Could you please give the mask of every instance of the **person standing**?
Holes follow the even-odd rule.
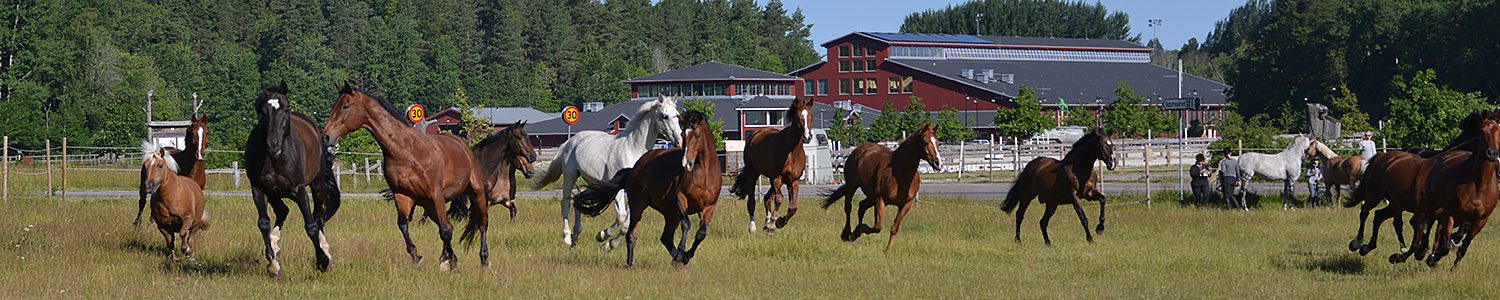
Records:
[[[1218,166],[1220,174],[1221,192],[1226,202],[1226,206],[1230,209],[1241,208],[1248,212],[1248,207],[1243,198],[1238,195],[1237,189],[1242,184],[1239,178],[1239,168],[1237,158],[1232,155],[1233,153],[1230,149],[1226,148],[1221,151],[1225,158],[1221,159]]]
[[[1207,206],[1210,187],[1208,180],[1210,171],[1205,164],[1206,157],[1201,153],[1196,156],[1195,164],[1190,168],[1190,174],[1192,179],[1191,186],[1194,197],[1198,204]]]
[[[1315,205],[1319,200],[1318,183],[1322,176],[1320,164],[1320,160],[1314,159],[1311,163],[1306,172],[1310,194],[1307,203],[1311,206]]]
[[[1372,140],[1372,132],[1365,132],[1362,138],[1358,143],[1358,147],[1360,150],[1360,155],[1364,157],[1367,161],[1371,159],[1376,153],[1376,144]]]

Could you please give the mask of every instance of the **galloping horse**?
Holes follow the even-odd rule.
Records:
[[[765,229],[767,234],[772,234],[779,227],[784,227],[786,223],[797,211],[797,192],[803,172],[806,166],[806,155],[801,145],[812,138],[811,115],[812,99],[793,100],[783,117],[789,122],[784,129],[769,128],[753,131],[748,135],[744,155],[745,165],[737,176],[734,184],[729,191],[736,196],[747,200],[747,212],[750,218],[749,232],[755,232],[755,187],[760,177],[765,176],[770,179],[770,189],[764,197],[766,213]],[[790,205],[785,216],[778,218],[774,215],[783,201],[780,189],[783,184],[787,188]]]
[[[330,247],[323,232],[325,222],[335,214],[340,205],[340,192],[332,169],[333,155],[322,146],[315,122],[306,115],[291,110],[286,83],[282,82],[279,87],[262,87],[262,93],[254,105],[259,121],[249,134],[244,155],[245,165],[259,216],[258,225],[263,237],[270,276],[280,277],[282,273],[279,257],[280,249],[279,242],[282,225],[288,213],[288,208],[281,199],[292,199],[298,204],[307,234],[315,246],[317,269],[326,272],[331,265]],[[274,226],[269,217],[267,208],[268,203],[276,215]],[[312,198],[308,197],[308,187],[312,189]]]
[[[1114,147],[1110,138],[1096,130],[1084,136],[1074,143],[1071,150],[1060,160],[1047,157],[1038,157],[1028,163],[1008,192],[1001,209],[1006,212],[1016,211],[1016,242],[1020,241],[1019,233],[1026,209],[1034,197],[1048,206],[1040,220],[1040,228],[1046,244],[1052,245],[1046,228],[1058,205],[1071,204],[1079,217],[1086,234],[1086,241],[1093,242],[1092,233],[1089,232],[1088,219],[1081,205],[1080,199],[1087,199],[1100,202],[1099,220],[1094,232],[1102,234],[1105,218],[1104,208],[1108,200],[1096,187],[1098,179],[1094,171],[1095,161],[1104,161],[1107,169],[1114,170],[1116,163],[1113,155]]]
[[[1310,144],[1307,155],[1321,157],[1327,161],[1323,171],[1323,180],[1326,185],[1324,193],[1326,203],[1336,203],[1342,192],[1341,185],[1346,185],[1352,188],[1363,175],[1367,162],[1363,156],[1355,155],[1348,157],[1340,157],[1322,142],[1314,140]]]
[[[892,205],[900,207],[890,231],[890,236],[885,251],[890,249],[904,217],[916,202],[921,182],[917,171],[920,161],[925,160],[935,170],[941,170],[941,157],[937,149],[936,128],[928,124],[924,124],[893,151],[883,146],[873,143],[862,144],[853,150],[846,161],[845,182],[836,189],[827,193],[821,207],[826,209],[841,198],[845,199],[846,223],[841,235],[841,240],[851,242],[857,240],[861,235],[879,233],[882,227],[885,206]],[[850,218],[855,190],[863,191],[867,198],[859,203],[858,226],[852,230]],[[877,209],[873,228],[864,224],[863,216],[871,206]]]
[[[1463,228],[1455,237],[1461,236],[1463,240],[1454,263],[1454,268],[1461,261],[1475,236],[1482,230],[1500,197],[1500,181],[1496,172],[1500,170],[1500,122],[1495,121],[1489,111],[1485,111],[1486,117],[1481,121],[1482,139],[1474,151],[1451,151],[1439,156],[1428,176],[1423,212],[1412,220],[1424,219],[1435,220],[1440,224],[1435,239],[1439,246],[1425,259],[1428,267],[1435,266],[1454,246],[1455,238],[1449,238],[1446,233],[1453,232],[1455,223],[1461,223]],[[1426,228],[1414,228],[1414,248],[1425,248]],[[1423,227],[1428,226],[1429,222],[1422,222]]]
[[[206,186],[206,170],[204,160],[206,149],[207,118],[197,116],[196,111],[198,105],[195,105],[195,112],[191,119],[190,126],[188,130],[189,134],[185,140],[186,149],[170,155],[171,159],[175,161],[178,166],[187,166],[181,169],[178,175],[190,177],[198,186],[200,190]],[[153,197],[145,190],[146,171],[143,167],[141,174],[140,197],[138,201],[138,213],[132,225],[140,226],[141,215],[146,205],[148,198]]]
[[[621,189],[625,190],[628,197],[631,218],[626,228],[627,266],[633,265],[638,225],[643,216],[645,208],[649,207],[664,215],[665,223],[660,240],[672,256],[674,265],[680,267],[686,265],[693,257],[699,245],[706,237],[708,224],[712,218],[722,184],[719,162],[715,153],[716,145],[714,136],[720,134],[711,130],[703,113],[691,111],[682,116],[684,130],[682,148],[660,149],[649,151],[637,161],[633,168],[623,169],[611,180],[592,186],[575,196],[574,206],[578,211],[592,216],[601,212]],[[700,214],[698,230],[691,248],[687,248],[687,234],[691,227],[688,216],[692,214]],[[680,225],[682,238],[675,246],[672,242],[673,235]],[[684,167],[678,162],[688,160],[688,166]]]
[[[514,172],[518,170],[528,179],[532,178],[534,171],[532,164],[537,158],[537,152],[530,142],[524,128],[527,123],[521,122],[494,133],[469,148],[478,162],[481,171],[485,176],[485,190],[489,192],[490,205],[501,204],[507,207],[514,207],[514,203],[517,185]],[[515,210],[511,210],[511,218],[514,219]],[[453,205],[462,205],[463,202],[458,202]]]
[[[430,135],[406,125],[401,121],[403,117],[392,104],[382,99],[369,97],[346,83],[338,88],[339,96],[332,107],[329,119],[322,132],[325,144],[331,147],[345,134],[361,129],[367,129],[381,147],[384,160],[383,169],[387,183],[393,192],[398,212],[398,225],[406,242],[406,249],[417,266],[423,262],[409,236],[408,225],[416,205],[421,205],[426,215],[438,224],[440,237],[444,243],[439,266],[441,271],[449,271],[457,258],[451,246],[452,227],[444,208],[447,201],[467,198],[469,207],[466,226],[459,240],[471,244],[477,231],[481,243],[480,254],[481,266],[489,266],[487,242],[488,206],[485,177],[466,142],[451,134]]]
[[[210,225],[205,214],[205,199],[201,188],[195,185],[190,178],[178,175],[179,165],[160,148],[149,140],[141,145],[145,158],[143,165],[145,180],[143,184],[151,196],[151,216],[164,238],[169,249],[173,247],[177,237],[181,235],[181,249],[188,258],[193,256],[193,246],[197,232],[207,229]]]
[[[642,102],[639,109],[619,134],[613,135],[597,130],[581,131],[562,145],[546,171],[532,185],[532,189],[538,189],[559,179],[563,180],[561,210],[564,221],[564,234],[563,243],[571,247],[576,244],[578,235],[581,231],[581,213],[575,212],[569,224],[569,213],[576,181],[581,175],[587,185],[594,185],[610,179],[620,170],[633,166],[638,158],[651,149],[657,136],[664,135],[674,144],[681,144],[681,131],[676,99],[670,97],[661,97],[656,100]],[[614,201],[617,214],[616,222],[596,235],[596,240],[603,241],[616,233],[617,228],[622,229],[630,218],[625,196],[623,192],[617,194]],[[615,237],[603,246],[608,250],[618,246],[619,237]]]
[[[1277,154],[1245,153],[1239,159],[1239,165],[1241,169],[1239,178],[1247,182],[1257,175],[1270,180],[1281,180],[1284,184],[1282,195],[1284,209],[1289,207],[1293,198],[1292,189],[1292,182],[1300,178],[1302,171],[1301,165],[1303,160],[1310,157],[1306,150],[1310,143],[1310,138],[1298,134],[1287,148]],[[1316,192],[1309,189],[1310,194]]]

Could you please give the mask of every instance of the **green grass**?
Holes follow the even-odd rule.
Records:
[[[624,269],[624,251],[604,252],[589,238],[611,218],[585,219],[585,241],[571,249],[562,246],[556,199],[523,198],[517,221],[494,220],[490,231],[493,271],[478,269],[477,248],[459,248],[458,274],[437,271],[438,240],[432,222],[414,223],[411,230],[420,252],[429,258],[427,265],[413,268],[403,248],[391,203],[367,198],[350,198],[326,230],[337,262],[333,271],[325,274],[313,270],[312,245],[304,236],[299,215],[289,218],[282,241],[285,279],[266,278],[252,201],[238,197],[210,197],[209,212],[214,227],[200,236],[196,262],[165,259],[163,241],[154,228],[129,226],[135,207],[134,199],[12,199],[0,208],[0,281],[6,297],[118,298],[123,297],[180,298],[360,298],[410,298],[431,296],[469,298],[825,298],[847,299],[880,298],[1366,298],[1500,298],[1492,273],[1500,269],[1496,239],[1480,236],[1463,265],[1450,272],[1451,256],[1435,270],[1419,263],[1387,264],[1384,257],[1399,248],[1385,225],[1381,248],[1365,258],[1344,250],[1355,229],[1356,210],[1316,208],[1287,212],[1263,202],[1264,209],[1237,212],[1188,207],[1160,200],[1149,211],[1142,203],[1110,206],[1106,233],[1089,245],[1072,211],[1063,206],[1052,222],[1053,247],[1043,245],[1036,223],[1044,207],[1032,204],[1019,243],[1013,242],[1014,218],[999,211],[995,200],[927,199],[910,213],[891,251],[882,251],[888,234],[876,234],[848,244],[837,239],[843,220],[840,202],[831,210],[817,209],[815,199],[802,199],[804,207],[793,222],[776,235],[748,234],[743,202],[724,200],[696,259],[684,270],[675,269],[657,239],[663,219],[649,210],[642,224],[636,268]],[[1121,195],[1113,203],[1130,203],[1139,197]],[[1084,207],[1095,218],[1097,206]]]

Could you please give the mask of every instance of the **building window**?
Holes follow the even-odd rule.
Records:
[[[865,80],[866,94],[873,95],[878,94],[878,86],[875,78],[866,78]]]
[[[744,113],[746,126],[779,126],[783,125],[782,111],[746,111]]]
[[[839,72],[842,73],[846,73],[851,71],[850,62],[851,61],[839,61]]]
[[[851,79],[839,79],[839,84],[838,95],[849,95],[851,88]]]
[[[809,79],[804,81],[804,96],[816,96],[816,91],[815,80]]]
[[[870,72],[874,72],[876,69],[876,61],[874,60],[865,60],[864,67],[865,71]]]
[[[864,95],[864,79],[852,79],[853,83],[853,90],[852,95]]]
[[[913,87],[915,83],[912,77],[908,76],[902,79],[902,94],[909,94],[913,93]]]
[[[841,58],[850,56],[850,50],[851,50],[849,45],[838,46],[838,57],[842,57]]]
[[[897,94],[901,93],[901,85],[900,87],[901,79],[898,77],[888,77],[888,94]]]
[[[877,56],[877,54],[876,50],[872,48],[866,47],[865,49],[866,55],[872,57]]]
[[[817,95],[822,96],[828,95],[828,79],[818,79],[817,82]]]

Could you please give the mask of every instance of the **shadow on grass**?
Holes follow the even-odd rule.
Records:
[[[247,274],[259,272],[257,268],[263,260],[251,251],[238,251],[226,257],[211,257],[200,254],[194,259],[177,259],[165,258],[160,267],[164,272],[196,276],[221,276],[235,274]]]
[[[122,238],[119,244],[119,248],[128,252],[138,253],[159,256],[165,256],[171,248],[165,244],[165,240],[160,238],[154,239],[137,235],[130,235]]]
[[[1303,252],[1289,252],[1287,258],[1276,259],[1275,264],[1285,269],[1298,269],[1344,275],[1358,275],[1365,274],[1368,266],[1362,258],[1348,253],[1340,253],[1336,254],[1311,252],[1301,251]]]

